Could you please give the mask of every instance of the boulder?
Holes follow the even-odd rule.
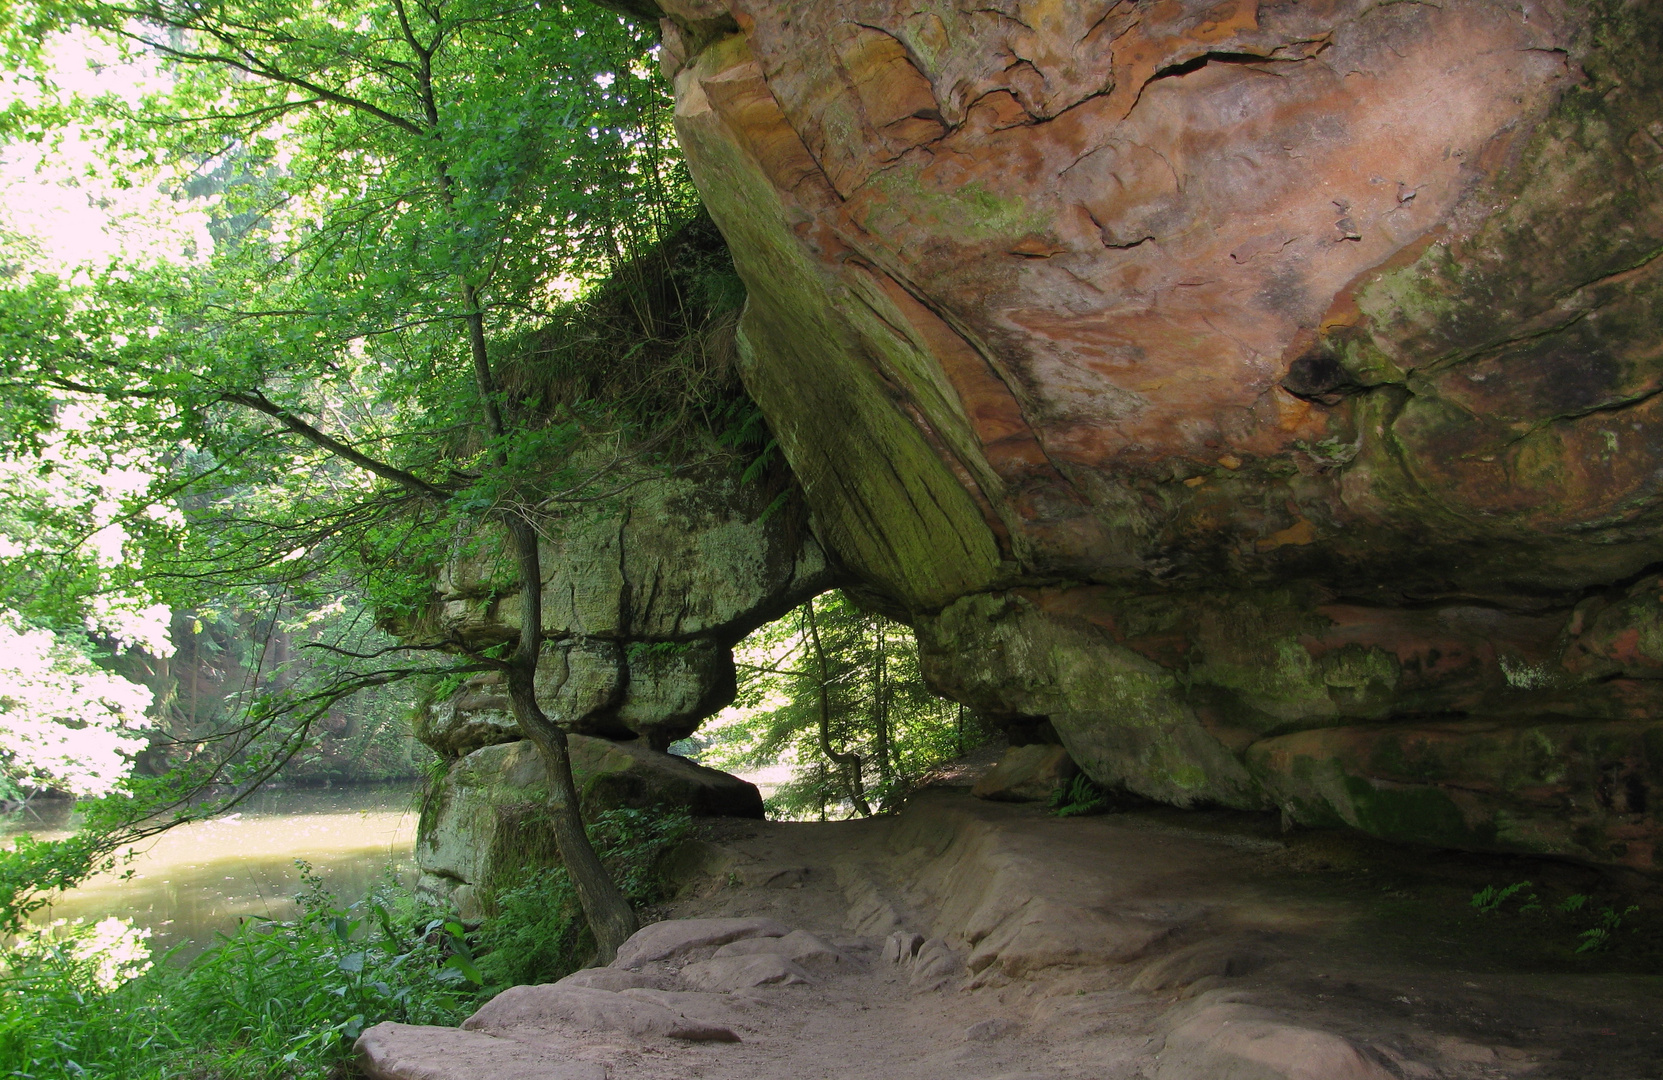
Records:
[[[685,991],[675,991],[641,988],[622,991],[622,995],[660,1005],[687,1018],[727,1026],[734,1026],[736,1014],[742,1014],[758,1007],[759,999],[750,995]]]
[[[446,1027],[412,1025],[384,1022],[365,1030],[355,1045],[364,1074],[372,1080],[608,1080],[604,1064],[571,1060],[568,1048],[493,1037],[487,1034]]]
[[[594,639],[619,643],[683,643],[703,638],[727,644],[831,584],[830,566],[816,541],[787,514],[765,513],[774,497],[759,484],[744,482],[730,460],[720,455],[671,473],[647,469],[616,474],[618,494],[586,514],[548,517],[542,524],[543,612],[545,633],[553,640]],[[496,530],[481,530],[442,568],[433,618],[437,629],[480,645],[513,639],[519,616],[518,586]],[[596,469],[608,464],[613,453],[610,445],[597,453]]]
[[[452,765],[424,806],[416,847],[417,867],[430,878],[488,888],[514,872],[559,862],[547,815],[547,782],[540,756],[529,740],[481,747]],[[635,743],[623,743],[573,734],[569,738],[574,776],[586,816],[617,807],[678,806],[695,814],[762,818],[763,809],[758,789],[744,780]],[[434,881],[427,886],[435,892],[445,887]]]
[[[811,933],[799,929],[781,937],[750,938],[731,942],[720,947],[715,954],[715,959],[734,957],[769,955],[777,956],[805,968],[826,970],[850,963],[849,957]]]
[[[912,985],[930,989],[938,988],[965,971],[965,962],[962,956],[942,939],[932,938],[922,944],[912,962],[912,972],[910,979]]]
[[[1663,6],[1632,3],[1538,4],[1527,21],[1510,0],[1447,0],[1439,5],[1214,3],[1020,5],[1022,13],[896,1],[667,3],[662,61],[674,81],[679,142],[750,295],[739,333],[742,374],[803,486],[818,538],[878,602],[916,622],[931,684],[1012,729],[1046,722],[1092,780],[1176,804],[1286,810],[1294,819],[1345,822],[1392,839],[1556,853],[1656,870],[1663,837],[1653,779],[1663,757],[1663,589],[1663,393],[1663,70],[1654,59]],[[1367,729],[1431,724],[1443,771],[1481,794],[1455,818],[1438,808],[1460,784],[1429,778],[1428,812],[1384,808],[1399,771],[1361,758]],[[1492,745],[1524,746],[1540,730],[1575,777],[1616,776],[1551,798]]]
[[[1613,595],[1597,597],[1562,611],[1518,613],[1463,603],[1406,611],[1332,603],[1307,606],[1298,589],[1263,594],[1179,593],[1133,603],[1112,590],[1020,590],[969,597],[918,623],[921,665],[935,683],[993,718],[1047,716],[1072,759],[1097,782],[1178,805],[1215,804],[1247,809],[1281,808],[1296,823],[1355,827],[1381,837],[1469,849],[1550,854],[1656,871],[1663,848],[1656,797],[1663,780],[1663,680],[1646,675],[1663,651],[1652,641],[1663,585],[1655,574]]]
[[[616,724],[643,737],[652,748],[661,750],[692,733],[703,719],[731,703],[738,688],[732,650],[722,644],[705,638],[689,642],[637,643],[628,650],[628,682],[614,715]]]
[[[730,1028],[702,1021],[691,1020],[659,1004],[609,991],[548,984],[512,987],[498,994],[463,1022],[462,1029],[498,1036],[533,1038],[547,1034],[549,1027],[562,1023],[585,1031],[613,1031],[636,1037],[665,1037],[693,1041],[738,1042],[739,1038]]]
[[[587,814],[614,806],[681,805],[696,814],[762,817],[761,797],[750,784],[660,752],[732,700],[736,685],[731,646],[746,633],[834,583],[834,570],[796,508],[770,514],[777,493],[743,481],[729,454],[719,453],[671,472],[646,469],[617,476],[618,494],[586,512],[541,520],[545,645],[537,673],[538,700],[550,717],[573,734],[573,763]],[[455,764],[427,802],[418,831],[418,855],[426,891],[447,894],[459,883],[486,884],[507,871],[551,863],[556,858],[544,819],[544,784],[534,751],[521,741],[500,673],[484,673],[416,715],[416,736]],[[397,628],[406,639],[436,643],[456,638],[480,648],[514,640],[519,617],[519,586],[496,529],[459,539],[439,576],[435,606],[424,619]],[[597,469],[611,461],[611,445],[595,452]]]
[[[1011,17],[961,5],[923,13],[908,0],[727,0],[724,19],[688,31],[672,10],[663,58],[675,86],[677,131],[696,182],[749,290],[741,351],[744,377],[804,487],[821,535],[858,575],[918,612],[1019,577],[1098,581],[1145,592],[1209,582],[1234,588],[1305,577],[1377,597],[1568,594],[1627,578],[1657,558],[1659,540],[1642,522],[1663,497],[1651,478],[1663,463],[1657,346],[1663,339],[1663,197],[1651,179],[1662,160],[1663,74],[1653,61],[1663,12],[1649,4],[1553,4],[1524,21],[1511,0],[1455,0],[1432,7],[1343,0],[1317,5],[1176,0],[1156,7],[1087,3]]]
[[[1250,747],[1247,763],[1294,822],[1315,826],[1347,825],[1377,835],[1411,835],[1430,843],[1457,849],[1540,852],[1655,871],[1663,860],[1652,802],[1663,789],[1663,726],[1642,721],[1580,722],[1508,722],[1488,720],[1321,729],[1263,740]]]
[[[1158,1056],[1153,1080],[1216,1080],[1221,1077],[1238,1077],[1244,1080],[1394,1080],[1397,1074],[1363,1055],[1351,1042],[1334,1033],[1284,1022],[1268,1011],[1240,1003],[1208,1004],[1192,1012],[1167,1034],[1164,1047]]]
[[[683,982],[696,991],[728,993],[766,985],[791,985],[811,982],[806,970],[782,956],[767,954],[718,957],[688,964],[679,972]]]
[[[1264,953],[1241,941],[1224,940],[1209,940],[1176,950],[1147,964],[1128,985],[1132,989],[1148,993],[1181,991],[1205,979],[1235,978],[1249,974],[1265,966],[1269,962]]]
[[[585,969],[572,973],[552,985],[570,988],[592,989],[616,992],[634,989],[664,989],[665,978],[636,971],[607,967]]]
[[[592,639],[551,642],[539,667],[536,683],[538,701],[548,716],[572,732],[633,739],[633,731],[611,719],[615,707],[623,697],[626,679],[623,650],[614,642]],[[417,711],[416,735],[420,740],[447,757],[463,756],[480,747],[523,739],[512,715],[503,674],[490,671],[469,679],[452,695]]]
[[[889,935],[885,942],[882,957],[886,962],[897,963],[910,963],[924,943],[924,938],[920,934],[904,931],[895,931]]]
[[[724,945],[742,939],[768,937],[782,937],[790,933],[792,928],[769,918],[711,918],[665,920],[642,928],[619,947],[613,966],[622,969],[637,968],[645,964],[683,956],[697,949]]]
[[[1078,774],[1079,770],[1064,746],[1035,743],[1024,746],[1010,746],[994,767],[977,780],[970,792],[973,796],[998,801],[1049,801]]]

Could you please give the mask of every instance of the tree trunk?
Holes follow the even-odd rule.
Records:
[[[818,736],[822,752],[843,771],[847,788],[857,812],[864,816],[872,816],[872,811],[866,799],[862,774],[862,759],[855,752],[839,753],[832,748],[830,737],[829,679],[825,655],[818,632],[813,598],[806,604],[806,618],[817,663],[818,716]]]
[[[886,792],[892,777],[887,668],[887,638],[883,620],[878,618],[873,620],[876,625],[875,673],[873,690],[875,739],[874,751],[877,762],[880,780]]]
[[[542,580],[538,534],[528,519],[511,508],[501,515],[514,546],[520,588],[521,616],[519,640],[507,666],[506,677],[512,712],[521,733],[537,747],[549,781],[549,810],[557,847],[597,945],[599,962],[610,963],[619,948],[639,927],[635,913],[604,867],[589,841],[583,822],[565,731],[547,717],[536,698],[535,680],[543,642],[541,606]],[[464,281],[461,292],[467,309],[470,351],[487,430],[497,444],[498,467],[507,467],[506,450],[500,443],[506,431],[487,354],[482,311],[476,290]]]
[[[635,913],[602,864],[589,841],[581,815],[566,733],[543,712],[536,698],[535,677],[542,644],[540,556],[536,531],[522,518],[510,517],[506,523],[515,544],[521,590],[521,637],[506,672],[511,708],[521,732],[537,747],[549,779],[549,810],[558,851],[570,876],[598,948],[598,958],[602,964],[610,963],[621,945],[639,928]]]

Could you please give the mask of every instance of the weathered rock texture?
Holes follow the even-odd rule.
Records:
[[[538,697],[547,713],[571,732],[574,771],[587,815],[617,806],[678,805],[697,815],[762,816],[761,798],[753,785],[662,751],[733,700],[736,688],[731,646],[746,634],[832,583],[832,569],[798,515],[766,512],[770,494],[719,461],[679,472],[620,477],[618,498],[543,522],[543,606],[548,642],[538,670]],[[558,861],[545,810],[547,788],[540,757],[517,730],[500,674],[486,673],[467,682],[418,716],[417,736],[453,762],[428,799],[418,834],[417,857],[426,890],[451,896],[465,913],[474,910],[480,894],[510,873]],[[486,534],[485,546],[465,548],[444,567],[430,628],[479,648],[514,638],[520,602],[511,562]]]
[[[971,789],[972,796],[999,801],[1050,801],[1078,775],[1078,768],[1063,747],[1053,744],[1036,743],[1009,748],[995,765],[978,779]]]
[[[1663,8],[1624,0],[1446,0],[1438,5],[1367,0],[993,0],[660,0],[681,144],[751,293],[741,332],[746,379],[804,486],[823,542],[918,625],[937,685],[994,716],[1048,719],[1091,777],[1170,801],[1284,809],[1295,821],[1348,823],[1385,836],[1476,847],[1545,851],[1656,869],[1663,756],[1658,524],[1663,471]]]
[[[833,583],[830,566],[817,543],[790,513],[767,514],[769,495],[760,485],[744,483],[735,469],[717,463],[664,475],[618,476],[616,499],[545,520],[542,556],[544,626],[549,642],[539,668],[539,698],[548,714],[572,731],[615,739],[642,738],[658,749],[690,734],[702,719],[728,704],[736,691],[731,646],[747,633]],[[491,532],[481,542],[448,562],[439,582],[433,623],[441,634],[480,647],[510,640],[516,635],[520,603],[512,562]],[[471,680],[420,718],[418,737],[448,756],[519,738],[500,675],[492,673]]]
[[[524,740],[482,747],[455,763],[424,806],[415,853],[429,892],[447,893],[463,885],[488,889],[519,873],[559,862],[547,810],[548,786],[544,765],[532,742]],[[620,742],[573,734],[570,739],[573,772],[585,818],[614,808],[684,807],[693,815],[762,818],[764,805],[757,787],[736,777],[650,748],[638,741]]]

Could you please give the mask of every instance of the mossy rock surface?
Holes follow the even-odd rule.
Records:
[[[479,748],[453,764],[421,819],[416,849],[418,866],[425,875],[487,888],[527,868],[558,863],[546,805],[548,789],[543,763],[533,744],[524,740]],[[763,817],[762,800],[754,784],[635,742],[622,743],[580,735],[569,735],[573,770],[585,818],[618,807],[646,808],[661,806],[684,808],[696,816]]]
[[[1098,783],[1178,805],[1281,810],[1297,824],[1352,827],[1386,839],[1463,849],[1555,855],[1658,872],[1663,852],[1663,681],[1656,678],[1663,583],[1653,576],[1565,609],[1523,615],[1461,604],[1412,612],[1318,603],[1296,591],[1175,593],[1156,600],[1103,589],[1026,590],[968,597],[918,625],[924,670],[937,685],[1015,730],[1044,717],[1083,772]]]
[[[1256,744],[1247,754],[1251,769],[1295,821],[1311,825],[1349,825],[1377,836],[1412,839],[1445,847],[1569,856],[1591,861],[1617,863],[1648,872],[1659,869],[1657,799],[1663,791],[1663,722],[1567,723],[1466,722],[1331,729],[1289,735]]]

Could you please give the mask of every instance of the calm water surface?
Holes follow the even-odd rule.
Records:
[[[244,916],[290,918],[296,913],[293,897],[302,885],[294,860],[305,859],[343,903],[360,899],[369,887],[390,874],[409,884],[414,880],[415,789],[409,783],[261,792],[227,816],[176,828],[140,846],[139,854],[115,873],[98,876],[64,895],[39,919],[126,917],[154,932],[150,942],[159,952],[180,945],[180,956],[189,956],[212,943],[216,932],[230,932]],[[0,838],[26,832],[44,840],[68,835],[68,804],[43,801],[0,819]],[[130,879],[120,879],[125,869],[134,871]]]

